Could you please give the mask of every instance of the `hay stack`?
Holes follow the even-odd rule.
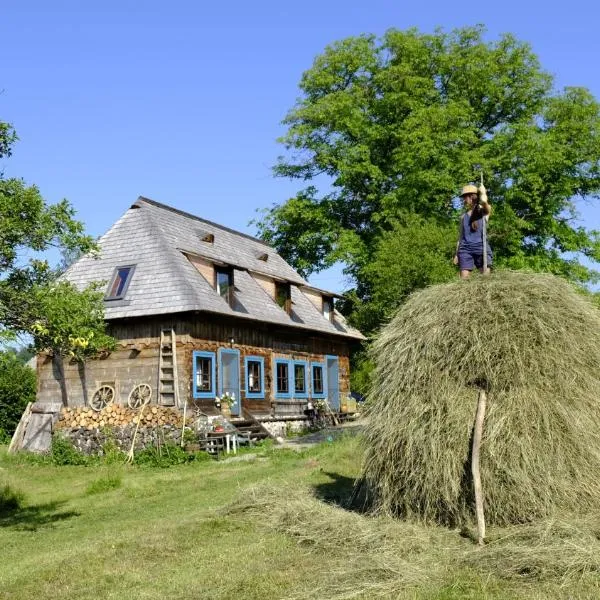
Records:
[[[585,510],[600,503],[600,311],[563,281],[553,276],[506,272],[432,287],[413,295],[381,333],[372,350],[377,372],[371,394],[370,424],[366,436],[367,449],[363,475],[374,494],[376,505],[384,511],[452,525],[462,524],[473,517],[474,505],[470,467],[470,444],[479,387],[489,391],[481,454],[481,469],[487,522],[494,524],[517,523],[544,516],[557,509]]]

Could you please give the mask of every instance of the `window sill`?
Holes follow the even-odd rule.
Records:
[[[215,393],[213,392],[193,392],[192,396],[196,399],[210,399],[214,400],[215,398]]]

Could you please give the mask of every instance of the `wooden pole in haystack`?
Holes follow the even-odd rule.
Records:
[[[482,226],[483,264],[483,268],[482,273],[486,276],[488,267],[487,260],[487,220],[484,212],[482,219]],[[480,207],[483,208],[482,204],[487,204],[487,192],[483,182],[483,171],[480,171],[480,176],[479,199]]]
[[[472,472],[478,535],[478,544],[483,546],[485,535],[485,518],[483,502],[483,495],[480,472],[480,452],[487,399],[487,395],[484,389],[479,389],[477,408],[473,431],[473,437],[471,459],[471,468]]]
[[[487,399],[487,395],[485,390],[481,388],[478,395],[478,400],[473,432],[471,456],[471,467],[475,500],[475,506],[478,536],[478,544],[483,546],[485,537],[485,518],[480,470],[480,452]],[[483,273],[486,276],[488,267],[487,262],[487,220],[484,212],[482,219]],[[487,195],[483,180],[483,171],[480,171],[479,202],[481,209],[487,202]]]

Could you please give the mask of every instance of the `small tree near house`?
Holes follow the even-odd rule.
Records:
[[[39,314],[44,315],[32,323],[31,328],[36,350],[50,352],[56,369],[60,385],[63,405],[68,406],[68,394],[64,374],[64,359],[75,360],[84,368],[86,359],[97,356],[101,352],[112,350],[116,341],[106,333],[103,306],[103,292],[99,290],[100,284],[93,284],[81,292],[70,283],[63,280],[45,287],[36,289],[34,303]]]
[[[94,240],[84,232],[84,224],[74,219],[75,211],[66,199],[54,204],[47,203],[36,186],[28,185],[20,178],[5,178],[0,171],[0,340],[10,340],[21,334],[28,334],[33,337],[36,351],[49,350],[58,370],[64,404],[68,401],[62,366],[65,357],[77,360],[83,365],[86,358],[94,355],[101,349],[110,349],[114,343],[105,331],[102,295],[96,284],[80,292],[69,283],[56,281],[61,269],[53,269],[41,254],[51,248],[59,249],[66,256],[84,254],[97,248]],[[13,126],[0,120],[0,158],[11,157],[13,143],[18,139]]]

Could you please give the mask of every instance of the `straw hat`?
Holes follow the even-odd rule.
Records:
[[[476,186],[471,184],[464,186],[460,195],[461,197],[467,194],[477,194],[478,190]]]

